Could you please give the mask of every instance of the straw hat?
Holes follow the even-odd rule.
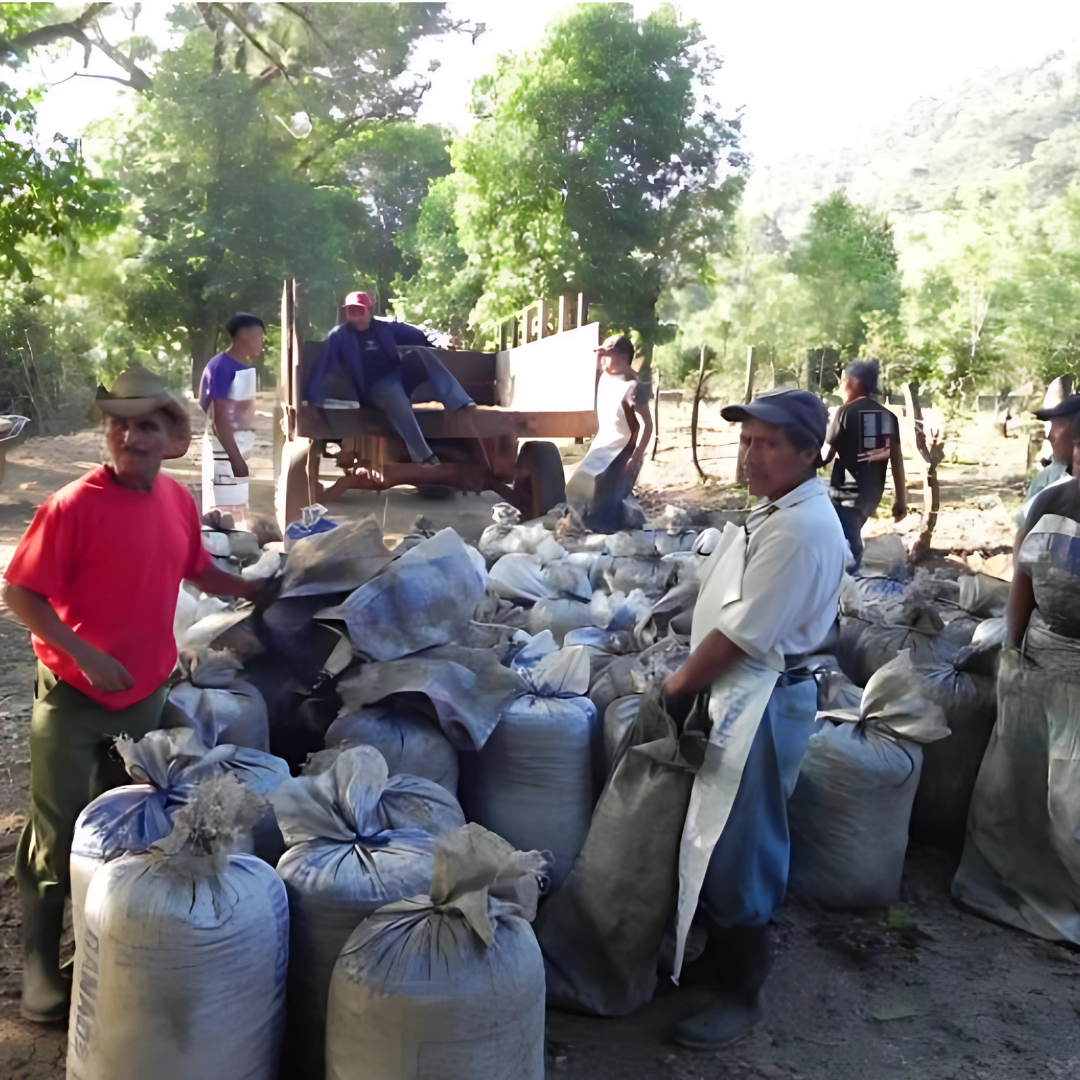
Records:
[[[161,410],[170,416],[174,424],[173,437],[164,458],[169,459],[181,458],[187,453],[191,440],[190,418],[184,403],[170,390],[161,378],[141,365],[136,364],[121,372],[110,391],[99,385],[94,402],[103,413],[127,419],[143,416]]]

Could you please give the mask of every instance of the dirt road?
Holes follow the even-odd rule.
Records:
[[[957,910],[947,897],[952,863],[938,852],[910,851],[902,903],[888,910],[859,916],[824,913],[790,901],[778,918],[779,957],[768,991],[766,1020],[748,1039],[717,1053],[686,1052],[664,1044],[665,1029],[699,999],[693,990],[665,991],[633,1018],[603,1021],[557,1014],[549,1015],[549,1075],[575,1080],[802,1078],[810,1080],[933,1080],[1080,1077],[1080,958],[1076,953],[982,921]],[[65,1036],[63,1030],[37,1028],[18,1019],[19,913],[10,867],[25,814],[33,659],[24,632],[0,609],[0,1077],[12,1080],[58,1080],[64,1073]],[[992,555],[1011,541],[1011,511],[1020,498],[1023,449],[1012,439],[988,446],[976,436],[954,448],[958,460],[943,470],[946,504],[937,536],[964,551]],[[101,459],[101,437],[94,431],[29,442],[13,456],[0,498],[0,570],[41,499]],[[490,518],[491,495],[424,501],[405,491],[386,496],[353,492],[334,510],[337,517],[376,515],[391,538],[406,533],[418,513],[475,541]],[[660,508],[666,500],[693,508],[727,505],[735,496],[719,485],[697,486],[686,448],[685,425],[669,424],[661,438],[662,452],[643,474],[646,506]],[[267,513],[273,508],[268,415],[254,462],[254,505]],[[734,463],[734,441],[718,427],[706,461],[709,472],[724,476]],[[184,483],[198,484],[197,451],[169,471]],[[884,517],[870,526],[879,532],[897,527]]]

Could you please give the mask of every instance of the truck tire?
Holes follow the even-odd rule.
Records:
[[[527,520],[541,516],[565,499],[565,478],[561,456],[558,449],[553,443],[545,441],[529,441],[520,447],[516,462],[514,483],[515,505],[520,509]]]

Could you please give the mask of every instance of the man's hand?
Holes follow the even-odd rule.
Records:
[[[234,477],[239,479],[249,477],[249,470],[247,462],[241,457],[229,458]]]
[[[900,500],[896,500],[893,505],[892,514],[894,521],[898,522],[902,520],[907,516],[908,510],[906,503]]]
[[[75,658],[80,669],[95,689],[109,693],[118,693],[132,689],[135,685],[135,679],[120,662],[97,649],[86,645]]]
[[[677,728],[681,732],[684,724],[693,706],[695,694],[683,690],[677,672],[669,676],[661,688],[661,701],[665,710],[675,723]]]

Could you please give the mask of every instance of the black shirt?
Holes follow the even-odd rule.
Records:
[[[874,461],[859,460],[861,456],[873,451],[886,449],[888,437],[899,440],[898,420],[889,410],[870,397],[861,397],[840,407],[833,417],[825,440],[837,451],[830,483],[842,502],[851,504],[868,517],[875,512],[884,492],[888,460]]]

